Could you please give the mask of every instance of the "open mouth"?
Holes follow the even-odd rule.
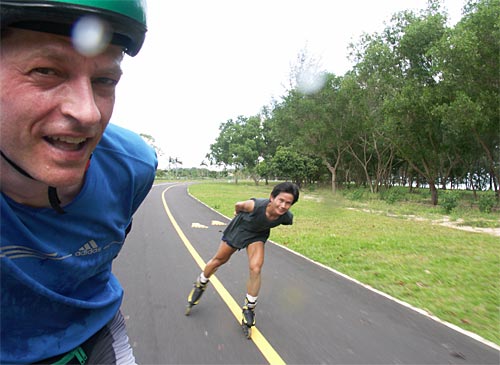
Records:
[[[77,137],[51,137],[47,136],[43,138],[48,142],[48,143],[57,148],[66,151],[78,151],[82,149],[87,141],[87,138]]]

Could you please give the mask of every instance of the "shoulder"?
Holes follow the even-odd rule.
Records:
[[[115,190],[119,190],[125,194],[132,196],[133,202],[133,212],[138,207],[149,191],[154,181],[157,165],[157,158],[154,149],[150,146],[137,134],[131,131],[109,123],[100,142],[94,151],[90,169],[94,166],[99,179],[109,180],[112,179]]]
[[[289,225],[293,224],[293,213],[289,211],[287,211],[282,217],[283,224],[285,225]]]
[[[110,123],[106,129],[101,140],[96,148],[96,152],[102,151],[106,154],[110,154],[119,159],[125,159],[133,163],[144,165],[156,171],[157,163],[157,158],[154,149],[150,146],[137,134],[125,128]]]
[[[252,198],[251,200],[254,204],[253,214],[256,215],[266,214],[265,213],[266,209],[269,203],[269,199],[261,198]]]
[[[269,203],[269,199],[265,198],[251,198],[252,201],[254,201],[255,207],[267,207],[267,206]]]
[[[253,199],[249,199],[249,200],[237,202],[235,205],[235,209],[236,213],[243,212],[249,213],[253,211],[255,206],[255,203]]]

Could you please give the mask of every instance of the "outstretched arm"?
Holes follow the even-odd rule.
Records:
[[[235,205],[235,215],[236,215],[241,212],[247,212],[249,213],[253,211],[255,204],[254,200],[247,200],[245,201],[237,202]]]

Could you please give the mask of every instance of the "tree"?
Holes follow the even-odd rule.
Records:
[[[340,77],[320,71],[319,63],[302,51],[298,57],[298,64],[291,69],[290,89],[279,101],[275,101],[257,117],[239,117],[235,123],[231,120],[221,126],[221,135],[211,147],[211,161],[238,168],[267,179],[276,171],[286,178],[304,181],[314,180],[319,172],[318,159],[330,174],[332,191],[336,191],[338,183],[343,177],[347,183],[368,184],[374,192],[383,184],[389,186],[396,182],[404,184],[415,181],[429,184],[433,204],[438,204],[438,186],[445,188],[450,181],[453,186],[464,182],[475,188],[483,188],[489,184],[499,193],[500,165],[500,64],[500,0],[470,0],[464,9],[464,18],[453,28],[446,27],[446,14],[441,11],[441,0],[429,0],[427,8],[418,13],[406,11],[395,14],[390,23],[382,32],[363,36],[359,44],[351,47],[351,56],[355,63],[353,70]],[[309,170],[305,165],[316,167]]]
[[[449,101],[441,106],[438,110],[442,118],[451,143],[460,146],[461,156],[466,155],[472,163],[485,159],[488,163],[485,167],[491,175],[495,191],[499,194],[500,166],[500,66],[499,62],[500,54],[500,0],[484,0],[480,1],[469,1],[465,8],[465,14],[461,21],[442,40],[435,51],[440,63],[442,85],[449,97]]]
[[[287,180],[291,180],[300,186],[308,181],[310,177],[317,175],[317,171],[318,169],[313,160],[307,156],[303,155],[291,148],[280,146],[277,150],[272,160],[271,167],[272,172],[276,177],[283,178]]]
[[[219,129],[220,133],[215,143],[210,146],[211,151],[207,156],[212,164],[223,165],[230,167],[234,167],[236,172],[243,170],[247,171],[258,185],[259,178],[256,169],[264,153],[264,146],[261,120],[259,115],[247,118],[240,115],[236,121],[230,119],[226,123],[222,123]]]
[[[345,121],[337,112],[338,93],[342,79],[331,74],[327,74],[325,86],[315,94],[306,95],[296,90],[291,90],[273,110],[274,133],[280,133],[283,142],[281,146],[291,147],[301,154],[319,158],[331,174],[331,181],[332,191],[336,193],[337,185],[337,172],[342,156],[347,148],[348,140],[344,137]]]
[[[425,178],[430,188],[432,201],[435,206],[438,202],[438,194],[436,185],[445,154],[442,142],[441,118],[432,111],[441,103],[437,79],[438,74],[434,66],[435,61],[430,50],[438,44],[445,32],[445,24],[446,18],[438,12],[440,4],[431,1],[426,12],[418,18],[411,12],[402,12],[395,17],[395,24],[391,27],[387,28],[385,34],[386,39],[393,48],[392,59],[397,68],[394,80],[396,81],[393,93],[384,103],[388,136],[401,156],[409,163],[412,168]]]
[[[377,190],[382,184],[391,185],[391,174],[396,154],[394,144],[390,141],[387,127],[385,123],[386,117],[384,106],[385,100],[390,99],[399,87],[399,78],[398,65],[394,58],[394,51],[395,45],[379,34],[372,35],[364,34],[359,43],[350,45],[351,52],[350,57],[355,63],[353,70],[346,75],[343,89],[352,89],[350,92],[343,90],[343,94],[351,100],[349,109],[353,109],[350,124],[355,127],[349,151],[362,168],[367,181],[372,191]]]

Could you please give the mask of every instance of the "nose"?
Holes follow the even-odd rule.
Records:
[[[91,80],[83,77],[77,79],[70,83],[69,83],[67,88],[65,88],[61,110],[63,114],[83,124],[92,124],[99,123],[101,119],[101,112],[96,102]]]

